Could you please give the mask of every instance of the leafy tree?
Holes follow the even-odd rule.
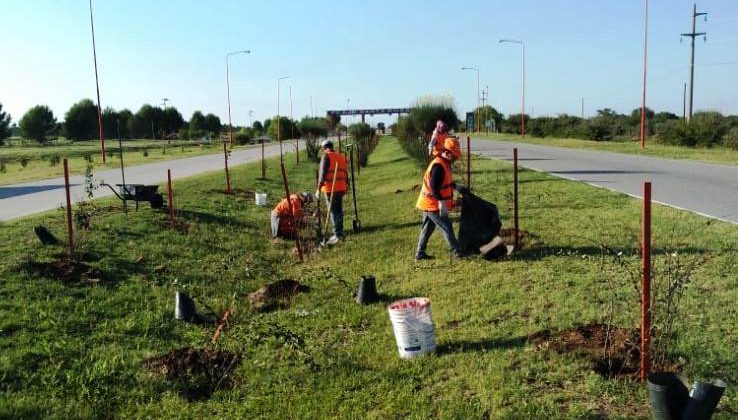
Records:
[[[260,135],[264,133],[265,130],[264,127],[261,122],[257,121],[254,121],[252,128],[256,134],[256,135]]]
[[[10,137],[11,133],[10,125],[11,119],[10,115],[2,111],[2,103],[0,103],[0,145],[3,145],[6,138]]]
[[[64,128],[64,132],[67,138],[74,140],[86,140],[98,138],[98,121],[97,106],[89,99],[84,99],[72,105],[65,115]]]
[[[328,127],[326,119],[322,118],[314,118],[305,116],[298,124],[299,132],[303,135],[312,138],[322,137],[327,135],[328,131]]]
[[[222,125],[219,117],[209,112],[204,118],[205,122],[205,130],[206,130],[214,134],[216,134],[220,132],[222,128]]]
[[[185,123],[183,118],[180,112],[174,107],[168,107],[163,111],[162,130],[169,134],[174,133],[179,131]]]
[[[341,116],[339,115],[331,114],[327,114],[325,118],[328,128],[330,131],[334,131],[338,125],[339,125],[341,120]]]
[[[285,140],[290,139],[293,131],[294,126],[294,122],[287,117],[283,116],[280,116],[279,121],[279,136],[281,140]],[[267,129],[267,135],[271,138],[275,140],[277,139],[277,124],[270,123]],[[299,129],[295,129],[294,132],[299,135]],[[272,120],[276,120],[275,116]]]
[[[272,119],[265,119],[263,125],[264,134],[265,132],[266,134],[272,121],[270,120]]]
[[[124,109],[120,111],[116,111],[112,108],[108,107],[103,110],[103,125],[106,138],[117,139],[118,133],[120,132],[121,139],[130,139],[131,137],[129,127],[129,120],[134,117],[132,113],[129,109]]]
[[[56,120],[51,110],[46,105],[37,105],[26,112],[19,122],[21,133],[24,137],[35,140],[40,143],[44,143],[46,140],[46,136],[54,132],[56,125]]]
[[[504,120],[504,116],[498,111],[494,108],[488,105],[476,108],[475,111],[479,117],[480,121],[480,126],[483,131],[486,127],[486,123],[494,121],[491,128],[501,128]]]

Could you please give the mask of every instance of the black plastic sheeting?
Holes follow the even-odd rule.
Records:
[[[496,205],[481,198],[472,193],[467,187],[459,185],[455,188],[462,194],[462,204],[460,225],[458,239],[461,248],[463,252],[468,254],[479,253],[479,247],[488,243],[499,234],[502,225],[498,209]]]

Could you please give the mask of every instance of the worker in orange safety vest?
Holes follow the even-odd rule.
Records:
[[[346,157],[342,153],[334,151],[333,144],[330,140],[324,140],[321,145],[323,153],[319,167],[318,183],[319,189],[315,192],[316,199],[319,199],[321,192],[330,204],[330,210],[333,227],[333,235],[325,242],[330,245],[334,244],[344,237],[343,228],[343,198],[348,188],[348,177]]]
[[[294,239],[301,224],[303,214],[302,210],[304,205],[312,201],[312,194],[308,192],[303,192],[302,194],[290,194],[290,202],[285,198],[280,201],[271,212],[271,231],[273,239],[279,237],[286,239]],[[293,211],[290,213],[290,203]]]
[[[461,258],[463,257],[459,244],[455,236],[448,212],[454,207],[453,198],[454,185],[451,167],[452,163],[460,158],[461,154],[459,143],[455,137],[446,137],[442,145],[435,145],[439,152],[428,166],[423,177],[423,182],[416,206],[422,213],[422,224],[415,255],[416,260],[432,259],[433,257],[425,252],[429,240],[436,227],[440,229],[454,257]]]

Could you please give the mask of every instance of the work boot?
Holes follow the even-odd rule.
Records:
[[[417,254],[416,253],[415,259],[416,261],[425,260],[429,260],[434,259],[434,257],[425,253],[426,252],[421,252]]]
[[[333,235],[328,239],[327,239],[325,243],[328,245],[333,245],[338,243],[340,239],[339,238],[338,236],[334,235]]]

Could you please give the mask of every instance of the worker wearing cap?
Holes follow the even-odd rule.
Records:
[[[330,208],[331,218],[333,225],[333,235],[325,242],[329,244],[336,244],[343,236],[343,198],[348,186],[348,181],[347,162],[345,157],[342,153],[334,151],[333,144],[330,140],[326,140],[321,143],[323,154],[319,165],[318,184],[318,191],[316,191],[316,198],[320,197],[320,193],[324,194],[326,201],[330,203]]]
[[[437,145],[438,153],[428,166],[425,172],[421,189],[416,205],[418,209],[422,211],[422,225],[415,256],[415,260],[421,260],[434,258],[426,253],[426,249],[429,239],[437,226],[440,230],[454,256],[458,258],[462,257],[460,247],[453,230],[451,221],[447,212],[453,208],[453,193],[455,185],[453,181],[451,166],[453,162],[460,158],[461,154],[458,139],[451,137],[444,138],[443,146]]]
[[[285,198],[280,201],[271,212],[271,223],[272,239],[279,237],[286,239],[291,239],[295,238],[300,225],[302,222],[302,206],[312,201],[312,195],[308,192],[303,192],[302,194],[290,194],[290,202]],[[290,213],[290,203],[292,208]]]

